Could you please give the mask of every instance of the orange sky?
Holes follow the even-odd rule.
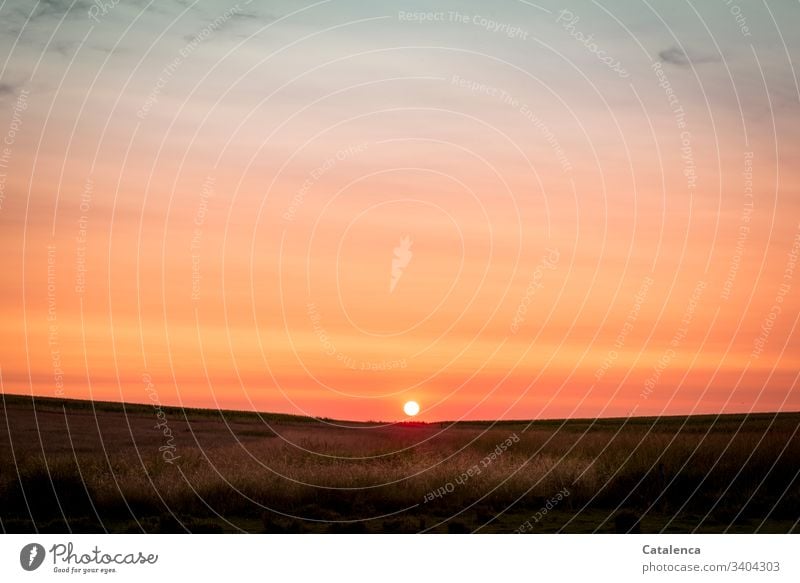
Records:
[[[354,419],[398,419],[406,399],[419,400],[423,419],[522,418],[799,410],[798,267],[800,244],[799,94],[791,65],[797,62],[798,42],[780,36],[769,14],[753,9],[749,43],[723,8],[702,8],[708,31],[699,26],[697,15],[675,7],[626,11],[615,21],[591,4],[576,4],[580,22],[568,30],[554,5],[538,10],[512,1],[491,14],[497,22],[514,22],[529,33],[526,39],[505,37],[474,24],[405,22],[391,6],[323,5],[293,14],[289,3],[272,11],[216,2],[184,12],[184,6],[162,6],[169,18],[120,5],[96,24],[82,14],[28,13],[11,3],[0,38],[10,59],[0,79],[2,179],[0,233],[5,269],[0,284],[0,368],[4,392],[142,402],[149,400],[143,376],[150,374],[162,403],[265,410]],[[603,50],[623,60],[630,77],[621,79],[573,36],[576,29],[592,35]],[[460,11],[477,16],[482,9],[458,3]],[[800,18],[795,6],[776,21]]]

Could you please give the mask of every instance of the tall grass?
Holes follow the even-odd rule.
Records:
[[[0,516],[4,530],[109,531],[349,531],[488,530],[511,531],[563,487],[571,492],[542,526],[552,530],[614,530],[620,512],[637,517],[632,523],[656,531],[667,525],[686,530],[766,529],[788,531],[797,522],[800,505],[797,476],[800,447],[798,415],[758,416],[743,422],[743,418],[645,420],[590,423],[416,425],[377,428],[364,426],[340,427],[306,420],[274,419],[266,424],[258,417],[172,411],[168,416],[178,459],[168,464],[159,450],[164,440],[147,408],[125,413],[105,407],[100,411],[46,403],[34,410],[30,402],[6,400],[5,412],[12,432],[0,439]],[[514,434],[519,439],[493,458],[491,453]]]

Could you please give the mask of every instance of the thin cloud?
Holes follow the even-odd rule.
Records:
[[[659,57],[662,62],[671,64],[677,66],[687,67],[693,65],[720,61],[719,57],[712,55],[706,55],[693,52],[689,54],[679,47],[674,46],[659,52]]]
[[[262,15],[252,11],[243,11],[239,10],[230,12],[228,17],[223,19],[221,18],[224,13],[214,14],[205,13],[202,20],[202,24],[206,26],[213,26],[214,32],[220,32],[226,29],[236,28],[244,25],[249,22],[266,24],[277,19],[273,14],[266,14]],[[185,35],[182,38],[188,42],[195,40],[199,32]],[[242,33],[237,33],[232,36],[240,37]]]
[[[2,82],[0,85],[0,98],[17,94],[17,86],[9,83]]]
[[[91,6],[90,2],[83,0],[74,1],[72,0],[40,0],[30,19],[35,20],[40,18],[55,17],[61,18],[66,12],[71,17],[76,16],[85,17],[87,9]]]

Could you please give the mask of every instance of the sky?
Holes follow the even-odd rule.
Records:
[[[407,399],[421,403],[421,420],[554,418],[798,410],[800,271],[800,92],[798,84],[800,5],[796,2],[572,2],[567,10],[558,2],[304,2],[8,0],[0,4],[0,231],[4,267],[0,285],[0,385],[4,393],[281,412],[356,420],[398,420]]]

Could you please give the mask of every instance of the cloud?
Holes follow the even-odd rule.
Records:
[[[659,52],[659,57],[662,62],[685,67],[706,63],[717,62],[721,59],[714,55],[702,54],[691,51],[689,54],[679,47],[674,46]]]
[[[70,3],[59,0],[40,0],[34,13],[33,18],[41,17],[51,15],[61,15],[69,9]]]
[[[276,20],[275,16],[271,14],[259,14],[253,11],[246,11],[239,9],[239,4],[235,4],[236,11],[230,8],[226,11],[215,13],[204,12],[200,17],[201,23],[206,28],[194,33],[185,35],[184,34],[183,39],[188,42],[194,41],[203,30],[208,29],[215,33],[222,31],[223,29],[236,28],[250,22],[262,25]],[[251,36],[248,34],[236,33],[232,36]]]
[[[79,0],[73,3],[72,0],[40,0],[35,10],[31,16],[32,21],[40,18],[55,17],[61,17],[67,12],[69,16],[80,17],[85,17],[87,9],[92,4],[86,0]]]
[[[12,3],[0,18],[0,34],[12,38],[19,37],[25,29],[32,28],[40,22],[47,26],[52,22],[60,20],[66,13],[66,17],[80,21],[86,18],[87,12],[92,3],[88,0],[60,0],[41,0],[31,9],[32,2],[20,3]]]

